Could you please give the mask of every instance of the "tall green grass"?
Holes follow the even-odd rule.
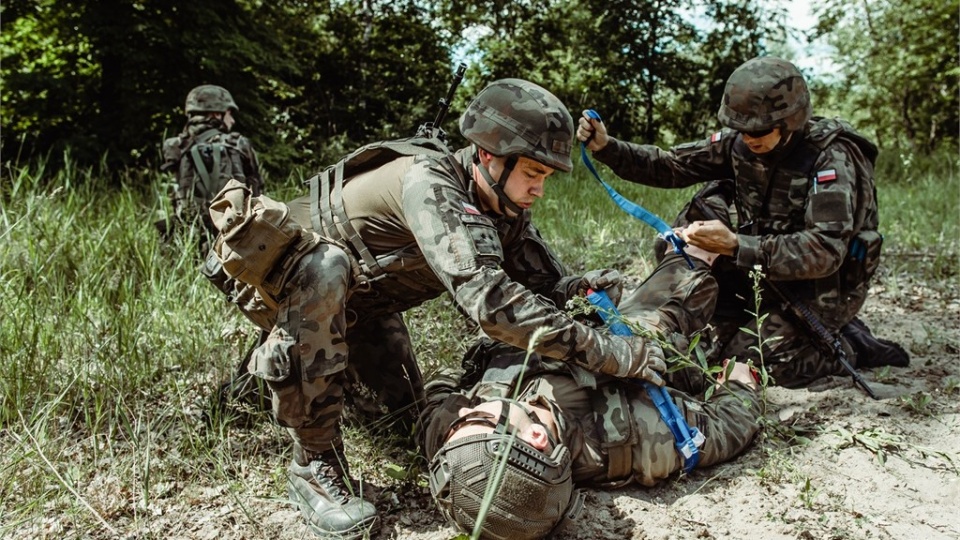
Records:
[[[164,531],[151,529],[151,517],[180,490],[217,487],[227,499],[246,509],[254,497],[276,497],[283,492],[280,480],[288,446],[285,434],[268,420],[243,429],[217,417],[209,424],[201,420],[212,391],[256,337],[253,327],[199,274],[195,238],[185,238],[173,247],[160,244],[152,223],[165,208],[158,176],[138,171],[123,171],[119,187],[103,171],[68,168],[53,173],[39,163],[28,167],[6,166],[0,180],[0,281],[3,304],[0,331],[0,537],[30,538],[44,535],[105,538],[131,533],[163,538]],[[955,279],[960,222],[956,155],[923,162],[884,162],[879,187],[886,257],[880,279],[909,275]],[[572,271],[610,266],[637,280],[651,271],[653,230],[619,211],[582,166],[575,173],[550,179],[547,197],[536,205],[534,220],[545,238]],[[424,372],[457,363],[473,331],[442,298],[408,313],[407,319]],[[623,182],[601,167],[602,175],[622,193],[670,221],[693,190],[656,190]],[[386,461],[412,457],[379,449],[361,467],[376,469]],[[274,190],[289,193],[300,191],[299,180],[291,180]]]

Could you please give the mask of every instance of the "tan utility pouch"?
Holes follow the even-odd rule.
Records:
[[[287,205],[264,196],[253,197],[249,187],[232,178],[212,201],[209,212],[215,226],[220,232],[214,247],[226,273],[239,281],[257,287],[261,286],[292,244],[301,238],[302,228],[289,216],[290,212]]]

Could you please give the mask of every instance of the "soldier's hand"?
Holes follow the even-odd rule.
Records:
[[[632,358],[624,365],[620,365],[620,371],[617,376],[623,378],[629,378],[646,380],[658,386],[662,386],[665,384],[661,374],[666,371],[666,364],[663,350],[657,342],[634,336],[631,340]]]
[[[595,291],[605,291],[615,306],[619,304],[623,288],[621,276],[617,270],[609,269],[603,269],[599,270],[592,270],[583,275],[580,285],[580,292],[585,294],[587,289],[591,289]]]
[[[607,131],[602,121],[589,118],[585,110],[583,116],[579,119],[579,123],[577,131],[577,136],[580,141],[586,144],[588,149],[595,152],[600,150],[608,144],[609,138]]]
[[[738,237],[724,223],[718,220],[695,221],[681,230],[681,238],[688,244],[710,252],[724,255],[733,256],[738,246]]]

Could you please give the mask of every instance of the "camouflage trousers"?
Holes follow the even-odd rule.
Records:
[[[755,366],[760,367],[761,363],[773,380],[774,384],[790,388],[802,387],[817,379],[830,375],[845,374],[845,370],[836,358],[835,352],[829,349],[812,332],[797,324],[794,315],[775,308],[764,310],[766,317],[757,333],[757,320],[753,317],[728,317],[716,316],[712,322],[717,331],[717,336],[719,355],[712,359],[718,362],[728,358],[735,358],[740,361],[752,360]],[[855,354],[846,340],[841,338],[841,343],[851,364],[855,364]],[[757,349],[762,341],[762,359]],[[839,329],[827,328],[834,335]]]
[[[761,363],[761,355],[757,352],[758,344],[762,342],[762,363],[775,384],[789,388],[802,387],[821,377],[845,373],[834,353],[792,314],[787,312],[770,291],[762,291],[762,303],[759,310],[749,301],[753,298],[752,281],[747,270],[737,268],[720,257],[711,271],[720,285],[715,291],[715,310],[707,320],[716,331],[708,360],[715,364],[731,357],[741,361],[751,360],[758,368]],[[706,185],[679,214],[674,223],[674,227],[684,226],[695,220],[719,219],[729,226],[736,221],[735,211],[730,201],[731,194],[722,192],[723,183],[713,182]],[[855,356],[849,343],[840,338],[850,363],[855,365]],[[856,313],[833,314],[834,323],[849,321]],[[766,317],[758,333],[756,318],[748,313],[758,311]],[[840,330],[825,318],[822,322],[830,334],[837,334]],[[666,244],[659,239],[655,247],[658,259]]]
[[[253,352],[248,368],[251,374],[264,379],[271,390],[273,412],[278,422],[288,428],[294,440],[308,456],[339,446],[344,408],[364,413],[377,413],[379,417],[398,421],[405,426],[411,425],[416,412],[412,409],[424,399],[422,377],[415,361],[409,335],[401,315],[394,313],[366,317],[361,323],[348,316],[347,302],[351,278],[350,258],[342,249],[334,245],[322,243],[301,258],[278,298],[275,317],[264,318],[264,303],[247,301],[239,306],[255,321],[272,320],[269,337]]]

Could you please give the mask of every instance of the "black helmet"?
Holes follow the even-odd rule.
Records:
[[[504,399],[502,411],[492,433],[473,435],[447,442],[436,453],[430,463],[430,490],[445,518],[463,530],[472,532],[478,519],[488,486],[496,486],[480,530],[482,539],[511,540],[539,539],[550,533],[562,521],[577,498],[572,479],[572,456],[568,447],[551,439],[552,451],[547,455],[518,438],[515,431],[508,429],[509,407],[517,406],[532,415],[516,402]],[[451,429],[471,419],[467,416],[459,418],[451,425]]]
[[[752,132],[765,131],[779,126],[785,132],[801,131],[810,119],[812,112],[809,90],[803,76],[795,65],[783,59],[772,57],[759,57],[747,61],[732,72],[726,84],[723,99],[717,117],[724,126],[742,132]]]

